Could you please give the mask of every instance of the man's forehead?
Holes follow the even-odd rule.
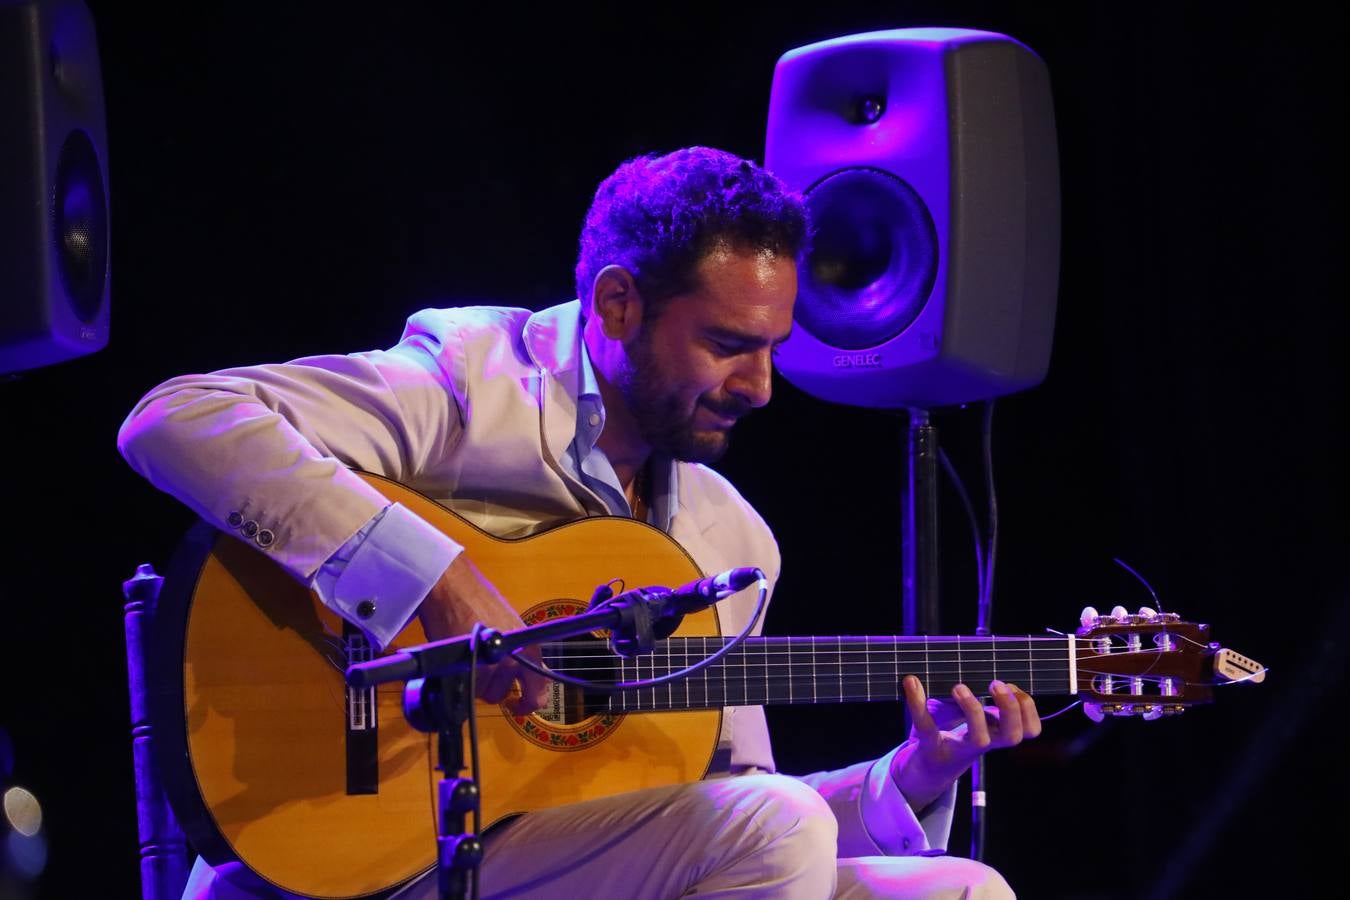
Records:
[[[796,292],[796,269],[794,260],[768,251],[740,252],[728,249],[717,256],[707,255],[700,263],[700,285],[684,299],[687,313],[696,318],[704,328],[725,330],[775,341],[790,330],[792,307]]]

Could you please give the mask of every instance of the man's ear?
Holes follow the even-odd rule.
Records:
[[[643,302],[632,274],[620,265],[607,265],[597,275],[593,284],[591,312],[598,319],[606,338],[626,342],[636,337],[641,330]]]

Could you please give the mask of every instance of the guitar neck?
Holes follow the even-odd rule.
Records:
[[[617,712],[713,708],[746,705],[895,701],[903,696],[902,677],[912,674],[919,678],[929,696],[946,696],[957,683],[967,683],[980,694],[993,679],[1013,682],[1032,695],[1071,695],[1078,692],[1074,637],[997,637],[833,636],[748,638],[718,662],[676,682],[587,697],[587,706]],[[639,681],[663,676],[695,664],[725,646],[730,639],[715,637],[674,638],[658,641],[654,650],[630,659],[619,659],[599,640],[550,644],[544,649],[545,661],[560,672],[594,681]]]

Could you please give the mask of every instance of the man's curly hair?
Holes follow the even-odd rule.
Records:
[[[776,176],[752,162],[723,151],[694,146],[661,156],[650,154],[628,160],[600,184],[585,219],[575,273],[577,294],[589,314],[594,278],[606,265],[619,265],[630,271],[647,306],[646,315],[654,318],[670,298],[697,288],[697,264],[721,245],[740,252],[767,252],[795,260],[801,257],[807,237],[807,220],[801,197],[787,189]]]

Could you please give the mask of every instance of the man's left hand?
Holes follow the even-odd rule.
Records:
[[[952,693],[954,705],[927,700],[919,679],[911,675],[903,679],[905,697],[912,724],[911,742],[894,757],[890,775],[913,810],[921,810],[943,793],[980,755],[994,748],[1014,746],[1041,733],[1041,721],[1033,699],[1014,685],[995,680],[989,685],[995,706],[987,707],[963,684],[957,684]],[[962,721],[967,725],[964,734],[948,730]]]

